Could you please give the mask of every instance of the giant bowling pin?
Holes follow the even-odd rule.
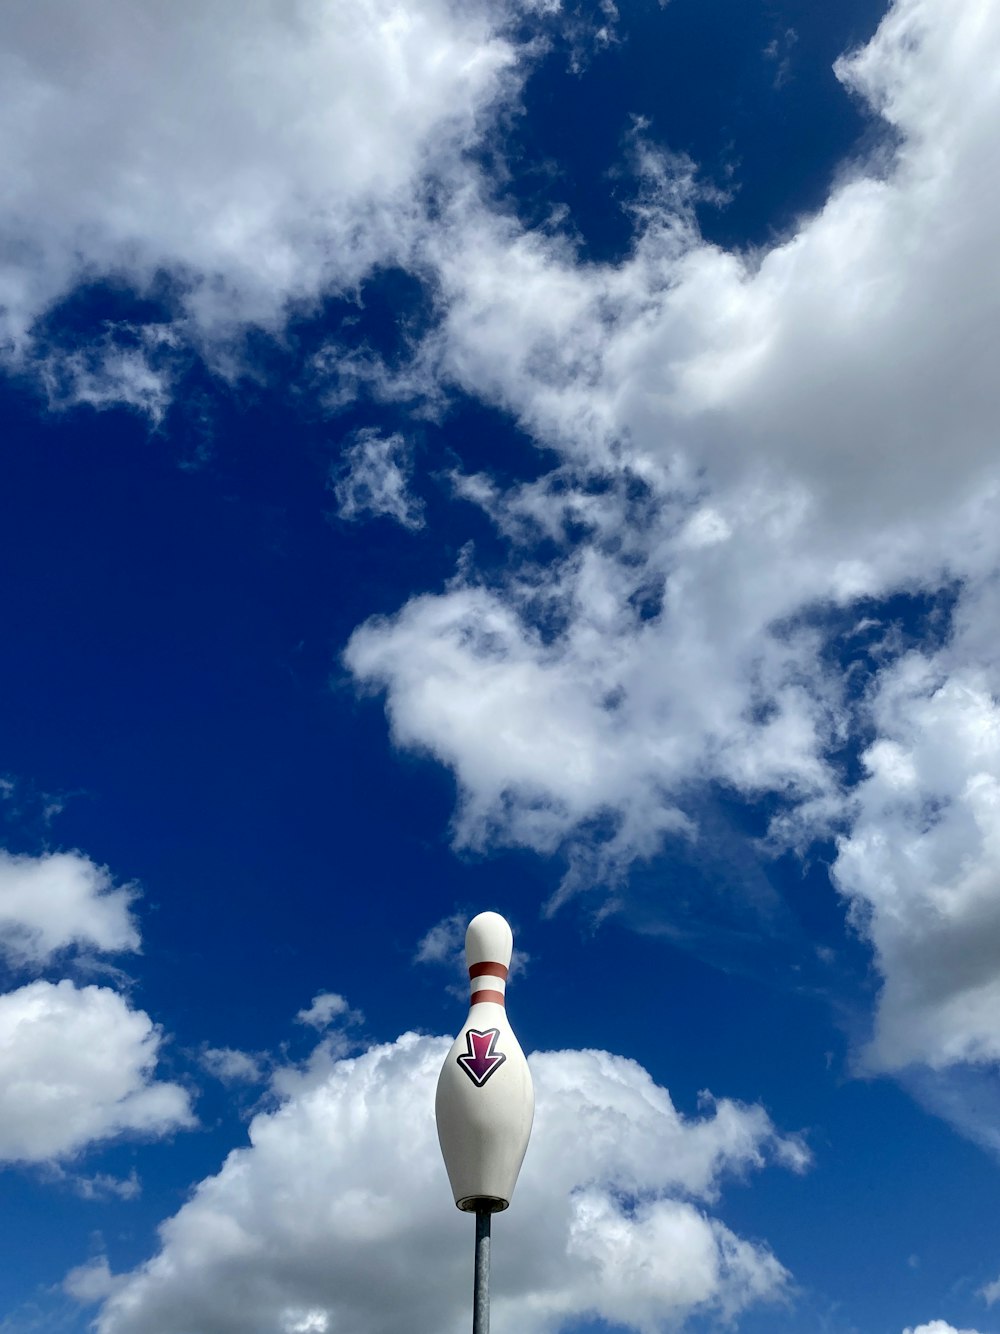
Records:
[[[533,1118],[534,1098],[528,1064],[508,1021],[505,1006],[506,981],[512,953],[512,931],[504,918],[490,911],[477,915],[466,929],[466,955],[471,987],[471,1006],[466,1022],[445,1060],[437,1085],[436,1114],[439,1139],[457,1208],[485,1215],[508,1207],[528,1143]]]

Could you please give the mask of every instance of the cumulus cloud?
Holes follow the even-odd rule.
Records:
[[[996,558],[990,500],[998,480],[992,434],[996,389],[988,358],[964,356],[966,347],[989,346],[1000,298],[972,257],[992,254],[996,217],[970,205],[958,228],[954,195],[975,192],[996,151],[983,90],[942,153],[924,122],[952,86],[993,86],[970,69],[1000,38],[980,7],[902,1],[868,48],[839,69],[907,138],[888,176],[855,173],[791,239],[760,256],[739,257],[700,242],[683,177],[664,182],[634,256],[620,266],[581,266],[566,243],[530,233],[465,199],[461,225],[442,237],[439,259],[447,297],[438,371],[509,408],[540,441],[559,448],[568,462],[551,477],[501,496],[482,478],[463,492],[486,506],[523,555],[542,536],[570,547],[563,561],[516,567],[502,591],[459,577],[445,595],[413,600],[395,620],[370,623],[354,636],[347,659],[361,679],[387,687],[392,722],[401,743],[426,747],[456,769],[478,830],[493,823],[518,841],[545,844],[603,808],[635,811],[655,841],[657,817],[676,827],[670,797],[691,780],[717,778],[745,792],[773,790],[815,795],[832,782],[824,756],[846,723],[840,687],[821,660],[822,634],[803,619],[810,611],[917,586],[938,587],[948,573],[981,574]],[[957,314],[945,331],[936,313],[945,304]]]
[[[458,1331],[467,1324],[471,1238],[468,1219],[453,1208],[432,1124],[433,1089],[449,1040],[410,1035],[335,1065],[250,1125],[251,1147],[232,1152],[218,1175],[202,1181],[187,1204],[161,1227],[161,1252],[121,1280],[97,1318],[100,1334],[175,1334],[194,1328],[225,1333],[363,1328],[375,1334],[397,1329],[401,1309],[415,1327]],[[801,1170],[808,1157],[799,1140],[779,1135],[761,1108],[709,1100],[698,1118],[680,1116],[667,1094],[635,1063],[604,1052],[541,1053],[531,1059],[539,1106],[536,1127],[515,1198],[516,1226],[495,1225],[493,1312],[496,1330],[550,1331],[575,1318],[595,1317],[643,1331],[694,1313],[734,1315],[752,1303],[782,1296],[788,1275],[767,1248],[738,1237],[707,1210],[726,1178],[760,1168],[770,1159]]]
[[[868,1061],[874,1068],[895,1069],[922,1062],[937,1070],[959,1063],[988,1063],[1000,1060],[1000,895],[1000,710],[990,672],[959,661],[952,650],[935,658],[911,653],[883,675],[873,707],[879,736],[863,755],[866,776],[855,793],[856,815],[849,835],[841,839],[833,873],[851,902],[859,925],[873,941],[884,978]]]
[[[135,1174],[123,1179],[100,1173],[90,1176],[69,1171],[59,1163],[91,1145],[128,1132],[151,1138],[194,1123],[187,1092],[177,1084],[154,1077],[162,1036],[147,1013],[133,1009],[122,995],[107,987],[79,986],[67,978],[57,983],[39,980],[0,995],[0,1162],[48,1163],[48,1172],[86,1198],[133,1198],[141,1188]],[[0,849],[0,951],[14,967],[38,971],[71,950],[105,953],[139,950],[140,936],[131,908],[136,895],[135,886],[116,886],[109,871],[78,852],[18,855]]]
[[[255,0],[231,12],[213,12],[191,0],[165,6],[100,0],[83,15],[71,5],[61,6],[53,23],[32,4],[17,0],[5,10],[0,142],[4,143],[5,181],[0,272],[0,344],[15,358],[30,350],[38,319],[81,283],[110,279],[169,302],[185,337],[222,360],[224,342],[248,324],[279,332],[291,305],[311,306],[325,291],[350,289],[376,263],[405,259],[425,178],[449,166],[476,134],[478,117],[508,87],[515,49],[498,30],[506,11],[475,2],[362,0],[347,7],[303,0],[286,9]],[[167,376],[146,357],[117,365],[64,365],[61,371],[89,401],[107,402],[115,375],[129,398],[157,410]]]
[[[903,1334],[978,1334],[973,1330],[958,1330],[943,1320],[934,1320],[914,1328],[907,1328]]]
[[[109,871],[78,852],[49,853],[38,857],[12,854],[0,848],[0,948],[12,963],[40,966],[68,947],[87,948],[102,952],[136,951],[139,947],[139,933],[129,907],[136,893],[131,887],[116,887]]]
[[[351,522],[366,517],[387,516],[410,530],[424,527],[423,504],[409,492],[409,485],[413,470],[411,451],[404,437],[397,433],[383,438],[376,429],[364,429],[344,452],[344,461],[333,482],[338,517]]]
[[[0,996],[0,1160],[10,1162],[40,1162],[74,1154],[85,1146],[126,1132],[155,1137],[194,1123],[187,1094],[178,1084],[156,1080],[154,1074],[161,1037],[146,1012],[131,1009],[121,996],[106,987],[78,986],[65,979],[56,984],[40,980]]]
[[[998,236],[1000,12],[974,0],[895,0],[871,43],[837,63],[838,78],[883,121],[885,142],[868,160],[846,165],[822,209],[773,246],[748,255],[725,252],[699,237],[691,167],[637,146],[646,181],[634,251],[622,264],[583,264],[568,241],[500,217],[471,186],[429,243],[440,279],[442,322],[423,350],[425,371],[503,407],[561,462],[546,478],[504,489],[488,476],[457,476],[458,495],[486,509],[511,547],[506,577],[480,578],[468,560],[442,594],[416,596],[394,616],[367,622],[351,638],[345,661],[361,683],[383,690],[394,741],[447,763],[459,779],[458,842],[569,850],[576,883],[606,883],[671,839],[697,840],[697,794],[715,785],[746,799],[780,798],[775,841],[841,834],[835,879],[875,951],[885,982],[866,1059],[877,1070],[995,1061],[1000,948],[996,919],[996,582],[1000,565],[997,343],[1000,289],[992,276]],[[906,653],[905,635],[870,632],[892,594],[954,599],[945,652]],[[859,737],[868,736],[863,781],[851,792],[842,758]],[[843,628],[868,622],[863,652]]]

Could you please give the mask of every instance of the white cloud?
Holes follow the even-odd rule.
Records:
[[[256,1116],[250,1128],[251,1147],[233,1152],[217,1176],[203,1180],[188,1203],[161,1227],[161,1253],[122,1280],[98,1317],[100,1334],[167,1334],[195,1328],[220,1334],[364,1327],[371,1334],[397,1329],[402,1309],[415,1328],[459,1331],[467,1325],[472,1236],[469,1218],[453,1209],[432,1123],[433,1089],[449,1040],[408,1035],[332,1067],[270,1114]],[[800,1143],[777,1134],[762,1109],[719,1100],[697,1118],[684,1118],[638,1064],[600,1052],[556,1052],[531,1058],[538,1099],[536,1126],[510,1216],[500,1216],[494,1230],[493,1328],[543,1332],[588,1314],[644,1331],[693,1312],[735,1314],[753,1302],[782,1296],[788,1275],[766,1248],[739,1238],[706,1211],[725,1177],[761,1167],[769,1157],[800,1168],[806,1159]]]
[[[862,175],[838,188],[821,214],[753,265],[699,242],[692,220],[668,193],[633,258],[618,268],[582,267],[564,245],[520,231],[464,199],[461,225],[442,240],[440,260],[450,301],[441,353],[443,369],[469,388],[508,404],[543,442],[559,445],[575,469],[592,464],[597,478],[562,474],[504,498],[499,519],[511,535],[531,525],[558,536],[571,518],[592,534],[566,562],[513,581],[502,598],[460,581],[444,598],[416,600],[398,621],[362,630],[351,651],[360,676],[386,681],[400,739],[442,753],[491,816],[505,822],[504,802],[521,789],[565,803],[564,830],[603,803],[630,806],[637,786],[662,808],[656,784],[670,792],[692,777],[717,776],[744,789],[823,785],[822,749],[833,729],[817,677],[819,634],[789,635],[788,622],[811,606],[940,581],[946,565],[978,573],[997,557],[988,495],[996,474],[992,429],[996,392],[990,357],[964,357],[964,348],[990,345],[1000,294],[978,276],[993,247],[996,214],[955,208],[955,192],[977,191],[995,146],[988,106],[961,115],[964,134],[948,156],[925,144],[920,107],[939,107],[952,83],[993,87],[968,66],[989,66],[998,23],[977,5],[901,4],[866,53],[842,71],[898,122],[910,145],[886,180]],[[629,605],[646,581],[663,587],[663,613],[644,622]],[[901,69],[920,85],[904,119],[891,96]],[[565,631],[546,639],[531,627],[547,607],[566,619]],[[497,758],[483,761],[481,739],[498,718],[503,726]],[[938,24],[908,64],[916,19]],[[413,686],[403,650],[419,655],[426,686]],[[930,302],[927,289],[961,278],[962,286]],[[628,492],[641,482],[653,491],[644,508]],[[944,304],[958,319],[943,331],[936,313]],[[476,713],[474,692],[481,683],[488,696]],[[635,476],[615,488],[624,463]]]
[[[199,1059],[204,1069],[223,1083],[259,1082],[264,1076],[259,1055],[227,1047],[221,1048],[207,1047],[202,1050]]]
[[[847,826],[835,872],[858,926],[871,937],[885,981],[867,1060],[876,1069],[996,1062],[1000,979],[997,714],[998,459],[1000,290],[993,262],[1000,242],[999,9],[976,0],[896,0],[870,44],[837,65],[840,80],[883,118],[898,144],[844,170],[823,208],[771,249],[740,256],[702,242],[694,220],[690,167],[636,147],[649,183],[634,253],[619,265],[582,265],[569,243],[498,217],[470,185],[429,245],[439,272],[443,324],[421,353],[424,370],[502,406],[563,461],[548,478],[503,492],[489,477],[458,478],[458,493],[485,507],[512,545],[507,581],[480,582],[468,560],[442,594],[415,597],[395,617],[368,622],[353,635],[345,660],[362,684],[384,690],[394,740],[448,764],[459,778],[458,842],[518,844],[549,852],[577,840],[576,878],[602,883],[670,838],[698,838],[688,798],[712,782],[748,798],[776,792],[793,812],[778,829],[800,841]],[[829,641],[829,618],[880,616],[872,603],[898,592],[932,595],[957,588],[956,629],[945,651],[899,661],[890,628],[869,657],[874,683],[859,703]],[[867,777],[851,795],[830,755],[872,725]],[[562,545],[562,558],[536,560],[539,537]],[[593,827],[611,831],[593,856]]]
[[[586,517],[600,529],[593,541],[563,560],[515,577],[503,592],[459,580],[445,595],[414,598],[394,620],[372,621],[354,633],[345,660],[359,680],[388,687],[388,713],[396,743],[429,751],[457,770],[463,799],[455,827],[459,843],[509,841],[547,852],[585,823],[610,812],[619,823],[606,851],[609,863],[654,854],[666,832],[687,838],[697,833],[678,799],[690,784],[717,778],[750,795],[776,789],[791,796],[819,797],[834,788],[820,755],[844,725],[839,693],[816,660],[818,634],[808,627],[771,634],[758,623],[764,605],[777,617],[787,609],[787,580],[767,587],[768,570],[754,572],[753,557],[770,542],[777,517],[766,498],[750,499],[740,520],[744,559],[703,544],[681,564],[631,552],[624,496],[612,495],[591,503]],[[686,532],[668,510],[659,516],[651,503],[641,534],[654,547]],[[663,615],[643,618],[645,599],[663,599]],[[548,636],[538,625],[548,620],[560,628]]]
[[[517,88],[519,52],[503,28],[505,8],[375,0],[341,8],[305,0],[286,13],[258,0],[220,21],[189,0],[159,10],[107,0],[52,25],[19,0],[7,16],[0,139],[7,143],[0,298],[10,348],[25,351],[35,319],[81,281],[113,274],[150,291],[166,273],[180,317],[170,332],[119,326],[95,349],[43,364],[53,402],[122,400],[160,414],[182,336],[224,360],[234,334],[253,323],[280,334],[290,308],[354,286],[375,263],[400,262],[431,278],[442,319],[400,378],[434,398],[448,383],[502,406],[562,461],[549,478],[504,492],[488,477],[458,478],[457,490],[492,513],[515,552],[507,580],[480,584],[468,559],[443,594],[413,599],[396,617],[360,627],[346,656],[359,681],[384,690],[395,740],[449,764],[459,780],[458,842],[510,842],[548,852],[577,837],[576,876],[604,882],[669,838],[698,838],[686,794],[715,782],[749,798],[775,792],[800,811],[799,838],[847,819],[837,878],[886,978],[868,1059],[875,1068],[994,1061],[998,1050],[988,1022],[1000,991],[1000,941],[988,902],[996,852],[990,827],[997,618],[981,617],[1000,558],[996,445],[1000,141],[997,137],[1000,11],[977,0],[896,0],[871,43],[837,65],[844,86],[885,120],[899,146],[846,168],[822,209],[769,249],[737,255],[702,242],[693,213],[693,167],[634,144],[645,183],[633,253],[619,265],[584,265],[570,243],[499,214],[460,156]],[[869,699],[876,732],[866,780],[848,803],[829,755],[859,722],[815,611],[904,591],[930,592],[958,580],[960,633],[949,655],[896,666],[887,648]],[[346,510],[376,509],[418,524],[398,437],[369,435],[354,445],[370,498],[342,478]],[[433,223],[420,201],[424,180],[447,177]],[[563,557],[532,564],[539,535],[562,543]],[[386,378],[386,367],[362,368],[356,348],[348,379]],[[611,828],[595,859],[587,857],[594,825]],[[906,763],[917,773],[903,805]],[[906,684],[926,669],[937,685]],[[868,873],[865,849],[885,874]]]
[[[464,973],[464,941],[469,918],[466,913],[456,912],[444,918],[429,929],[418,943],[414,961],[420,963],[459,965]]]
[[[935,1320],[914,1328],[907,1328],[903,1334],[978,1334],[973,1330],[958,1330],[943,1320]]]
[[[88,948],[103,952],[136,951],[139,947],[139,933],[129,908],[136,892],[130,887],[115,887],[109,871],[77,852],[50,853],[37,857],[12,854],[0,848],[0,949],[16,964],[42,965],[61,951],[71,947]]]
[[[52,1161],[45,1164],[44,1179],[66,1184],[83,1200],[98,1201],[114,1197],[125,1201],[136,1199],[142,1194],[142,1184],[134,1168],[127,1177],[118,1177],[105,1173],[86,1174],[69,1171],[58,1162]]]
[[[279,332],[292,302],[312,306],[324,292],[354,286],[374,263],[405,259],[425,175],[449,166],[476,134],[478,117],[509,86],[515,50],[498,31],[506,11],[471,1],[458,7],[443,0],[362,0],[346,6],[308,0],[277,8],[266,0],[251,0],[236,10],[211,11],[192,0],[162,6],[99,0],[83,14],[70,3],[47,10],[16,0],[5,9],[0,132],[5,164],[0,275],[0,343],[16,355],[27,349],[35,320],[80,283],[109,278],[151,293],[170,287],[180,312],[179,329],[211,352],[249,323]],[[155,409],[165,388],[137,364],[120,368],[127,392]],[[85,398],[107,402],[109,369],[80,368]]]
[[[410,494],[409,485],[413,473],[412,453],[404,437],[397,433],[384,437],[371,428],[359,432],[353,444],[344,451],[344,463],[333,482],[338,516],[349,521],[382,515],[394,519],[404,527],[416,530],[424,526],[422,503]]]
[[[89,1144],[128,1132],[154,1137],[193,1124],[188,1095],[179,1085],[154,1079],[160,1036],[147,1013],[131,1009],[123,998],[108,988],[93,986],[79,988],[67,979],[55,984],[40,980],[0,996],[0,1161],[38,1162],[74,1154]]]
[[[895,1069],[922,1062],[937,1070],[960,1063],[986,1063],[1000,1061],[1000,809],[1000,710],[990,672],[954,661],[954,648],[935,658],[913,653],[883,674],[874,708],[879,737],[864,755],[867,776],[855,793],[856,813],[850,834],[841,840],[834,869],[836,881],[854,905],[857,923],[873,941],[884,981],[867,1062],[876,1069]]]
[[[336,1019],[342,1018],[348,1021],[360,1018],[357,1012],[352,1010],[344,997],[338,993],[320,992],[313,997],[310,1006],[299,1011],[295,1017],[298,1022],[320,1030],[326,1028]]]
[[[82,1304],[93,1304],[104,1301],[114,1290],[118,1281],[111,1273],[107,1257],[102,1255],[70,1270],[63,1280],[62,1287],[69,1295]]]
[[[39,358],[37,369],[51,409],[55,410],[84,404],[99,410],[111,406],[128,406],[144,414],[155,424],[161,421],[171,401],[175,375],[182,361],[179,338],[176,332],[163,325],[136,326],[121,324],[89,344],[72,350],[51,350]]]

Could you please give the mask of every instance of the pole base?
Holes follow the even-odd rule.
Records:
[[[483,1213],[496,1213],[505,1210],[509,1207],[509,1201],[498,1197],[480,1196],[468,1196],[456,1202],[459,1209],[466,1212]]]

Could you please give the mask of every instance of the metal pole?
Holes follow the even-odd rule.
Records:
[[[489,1288],[490,1264],[491,1211],[487,1208],[477,1208],[476,1213],[475,1268],[473,1314],[473,1334],[489,1334],[490,1322]]]

